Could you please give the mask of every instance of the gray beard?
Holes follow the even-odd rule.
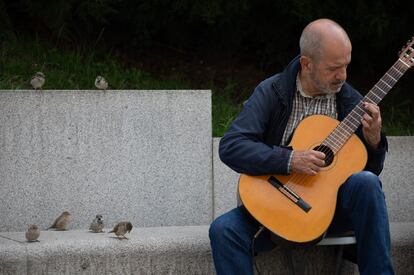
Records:
[[[314,83],[315,87],[319,90],[324,94],[328,95],[332,95],[335,94],[340,91],[342,87],[345,82],[346,81],[341,81],[340,85],[336,90],[332,90],[327,87],[328,86],[323,85],[315,78],[311,74],[311,78]]]

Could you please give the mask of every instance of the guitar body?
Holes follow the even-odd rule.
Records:
[[[295,203],[286,195],[268,181],[271,175],[257,176],[241,175],[239,182],[239,193],[241,201],[252,216],[268,229],[277,235],[287,240],[300,243],[309,242],[317,239],[324,234],[331,222],[335,211],[338,190],[349,176],[360,171],[365,167],[367,160],[367,151],[361,140],[354,133],[333,157],[333,161],[314,176],[293,173],[289,175],[273,175],[282,185],[287,187],[300,197],[309,207],[306,211]],[[339,121],[323,115],[316,115],[308,117],[301,121],[295,131],[290,144],[296,151],[313,149],[321,144],[338,125]]]

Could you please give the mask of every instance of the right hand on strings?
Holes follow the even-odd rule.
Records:
[[[291,171],[302,174],[312,175],[316,175],[325,164],[325,154],[321,152],[313,150],[307,150],[305,151],[294,151],[291,164]]]

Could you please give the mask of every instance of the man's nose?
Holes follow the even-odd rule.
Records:
[[[340,68],[338,71],[337,75],[336,76],[336,77],[338,80],[345,81],[347,77],[347,72],[346,68]]]

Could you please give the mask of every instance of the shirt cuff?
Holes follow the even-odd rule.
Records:
[[[293,157],[294,152],[293,149],[290,153],[289,160],[288,158],[287,173],[290,174],[291,172],[291,165]]]

